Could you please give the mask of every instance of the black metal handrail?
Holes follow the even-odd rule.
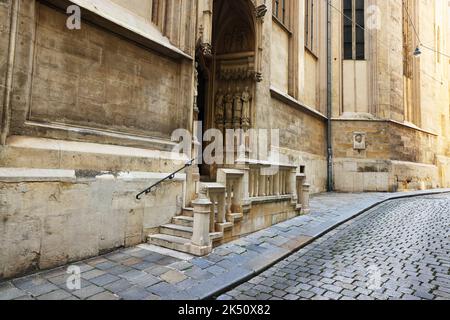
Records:
[[[193,165],[195,159],[193,159],[188,162],[181,168],[169,175],[163,179],[162,179],[145,190],[139,193],[136,197],[137,200],[141,200],[141,199],[144,194],[146,195],[152,192],[154,188],[155,188],[162,183],[168,180],[172,180],[174,179],[176,174],[180,172]]]

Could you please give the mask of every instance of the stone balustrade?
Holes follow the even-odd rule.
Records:
[[[233,227],[237,216],[241,216],[251,208],[253,203],[279,201],[279,200],[290,201],[296,211],[300,211],[304,214],[309,214],[309,207],[310,185],[306,183],[305,167],[300,165],[300,171],[298,175],[296,166],[284,165],[274,165],[264,162],[248,162],[244,164],[238,164],[239,169],[217,169],[217,183],[202,183],[198,199],[192,202],[194,209],[193,235],[191,244],[193,253],[198,255],[199,252],[208,252],[212,247],[211,235],[218,233],[223,234],[224,230]]]
[[[264,164],[254,164],[250,166],[249,175],[249,197],[252,198],[278,196],[292,195],[295,199],[297,198],[295,184],[295,179],[296,171],[294,167],[286,166],[271,166]]]

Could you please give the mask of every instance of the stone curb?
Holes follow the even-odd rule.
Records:
[[[351,216],[343,219],[330,227],[326,228],[318,234],[312,237],[300,245],[275,260],[268,261],[265,265],[256,270],[240,276],[234,281],[220,286],[215,290],[207,293],[198,298],[202,300],[214,300],[219,296],[233,289],[259,275],[290,256],[294,254],[333,230],[378,206],[389,201],[431,195],[450,193],[450,189],[440,189],[436,190],[431,190],[411,192],[407,192],[400,194],[393,194],[385,199],[376,202],[362,210],[360,210]],[[305,237],[305,235],[299,235],[299,237]]]

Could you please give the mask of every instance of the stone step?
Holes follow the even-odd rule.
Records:
[[[225,223],[216,223],[216,230],[219,230],[220,232],[224,232],[233,228],[234,224],[233,222],[227,222]]]
[[[162,234],[156,234],[154,235],[150,235],[148,238],[148,243],[154,245],[162,247],[169,249],[187,253],[190,253],[190,240],[184,238],[178,237]]]
[[[230,213],[232,214],[227,214],[227,221],[233,222],[233,224],[242,220],[244,216],[243,213]]]
[[[222,232],[213,232],[215,233],[210,233],[210,238],[212,242],[213,242],[223,239],[224,235],[224,233]]]
[[[194,213],[194,209],[192,208],[183,208],[182,215],[188,217],[193,217]]]
[[[168,224],[160,227],[160,232],[161,234],[170,236],[174,237],[183,238],[189,241],[190,241],[193,235],[193,228],[191,227],[182,226],[173,224]],[[216,241],[222,239],[224,235],[222,230],[217,232],[214,232],[210,233],[210,237],[212,241]]]
[[[189,240],[192,238],[193,232],[193,227],[190,227],[173,224],[167,224],[160,227],[160,233],[163,234],[178,237],[184,238]]]
[[[194,218],[193,217],[181,216],[177,216],[173,218],[172,221],[173,224],[188,227],[193,227]]]

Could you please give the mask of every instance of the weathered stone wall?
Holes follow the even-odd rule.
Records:
[[[271,57],[271,84],[275,87],[282,92],[287,93],[289,89],[289,48],[290,36],[277,22],[273,22],[271,50],[272,50]]]
[[[3,114],[3,105],[5,89],[6,80],[6,76],[8,65],[9,36],[10,23],[9,12],[10,5],[9,0],[0,1],[0,107],[0,128],[2,128]]]
[[[280,137],[280,152],[288,157],[290,163],[297,165],[306,165],[306,171],[308,182],[312,184],[312,193],[322,192],[326,190],[326,128],[324,120],[308,114],[298,108],[286,104],[274,98],[271,101],[271,111],[270,123],[266,124],[268,128],[279,129]]]
[[[162,185],[157,191],[139,202],[135,200],[136,192],[156,181],[159,177],[135,173],[86,171],[82,170],[40,170],[1,168],[0,173],[0,279],[11,277],[34,271],[55,267],[71,262],[98,255],[116,248],[138,244],[144,241],[149,232],[161,224],[168,223],[172,217],[182,212],[183,176],[179,180]]]
[[[221,243],[226,243],[246,235],[265,229],[269,227],[293,218],[297,216],[298,212],[294,209],[290,199],[288,200],[281,200],[269,202],[265,202],[253,203],[250,212],[244,214],[243,220],[235,224],[232,230],[225,230],[224,237],[221,241]]]
[[[441,185],[436,161],[437,143],[438,136],[412,127],[389,121],[333,121],[333,130],[335,185],[337,191],[353,192],[366,191],[396,191],[400,189],[415,189],[436,187]],[[354,150],[353,137],[355,132],[366,133],[366,150]]]
[[[193,69],[191,59],[167,56],[83,19],[81,30],[67,30],[65,13],[32,0],[23,0],[20,7],[13,80],[13,91],[11,107],[11,125],[5,147],[0,147],[0,279],[56,266],[97,255],[116,248],[140,243],[159,226],[169,222],[173,216],[178,215],[185,204],[186,177],[180,174],[174,182],[164,184],[140,202],[135,200],[136,194],[184,165],[186,161],[169,152],[174,145],[170,140],[173,129],[189,128],[191,123]],[[0,0],[0,98],[2,111],[9,33],[8,2]]]
[[[189,111],[180,107],[178,98],[175,94],[180,82],[180,73],[178,63],[141,48],[114,35],[85,23],[80,31],[70,31],[65,26],[66,16],[44,5],[39,5],[37,21],[35,56],[29,120],[48,122],[56,122],[118,131],[144,134],[148,136],[168,138],[176,128],[187,128]]]

